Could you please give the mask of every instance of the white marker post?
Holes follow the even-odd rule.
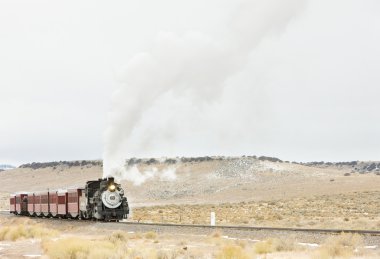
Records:
[[[215,217],[215,212],[211,212],[210,219],[210,224],[211,226],[215,226],[216,216]]]

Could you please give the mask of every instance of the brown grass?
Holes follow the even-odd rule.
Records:
[[[379,229],[380,220],[378,200],[380,200],[380,192],[376,191],[371,192],[356,192],[349,194],[341,194],[317,196],[306,198],[296,198],[284,200],[270,201],[256,201],[236,203],[231,203],[196,205],[171,205],[147,207],[135,208],[133,218],[142,222],[160,222],[194,224],[210,224],[210,212],[214,211],[216,214],[216,223],[220,225],[251,225],[287,227],[341,228],[352,229]]]
[[[11,226],[4,226],[0,228],[0,241],[7,240],[11,241],[15,241],[19,239],[38,238],[45,238],[55,236],[58,234],[58,231],[45,228],[40,225],[13,225]]]
[[[217,259],[247,259],[252,258],[245,252],[241,246],[231,245],[227,245],[222,248],[216,256]]]
[[[259,242],[254,245],[254,249],[257,254],[266,254],[276,252],[290,251],[294,251],[298,248],[295,243],[292,239],[285,239],[272,238]]]
[[[45,253],[52,259],[81,258],[107,259],[108,258],[125,258],[123,257],[116,257],[116,255],[121,255],[124,248],[126,253],[127,252],[126,248],[120,245],[117,245],[107,240],[92,240],[73,237],[62,239],[55,241],[49,240],[45,240],[42,242],[42,246]]]
[[[122,231],[116,231],[109,236],[106,238],[112,243],[117,243],[119,242],[126,243],[128,239],[128,234]]]
[[[157,236],[158,235],[154,232],[150,231],[150,232],[145,233],[145,238],[150,239],[155,239]]]
[[[172,259],[180,257],[182,258],[186,252],[185,250],[177,248],[169,249],[161,249],[160,246],[155,247],[156,242],[146,242],[149,240],[158,236],[155,232],[146,232],[142,240],[138,239],[130,239],[135,236],[121,231],[117,231],[104,238],[92,238],[68,237],[56,240],[43,240],[42,247],[45,253],[49,258],[56,259],[64,259],[68,258],[77,259],[93,259],[105,259],[140,258],[155,259],[159,258],[164,259]],[[128,244],[131,242],[130,247]]]
[[[316,258],[330,258],[341,257],[345,258],[353,256],[356,253],[360,253],[361,249],[363,245],[363,241],[361,236],[357,234],[347,234],[343,233],[343,234],[336,236],[331,237],[326,240],[318,250],[316,253]]]

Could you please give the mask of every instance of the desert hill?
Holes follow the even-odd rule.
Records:
[[[301,164],[301,163],[282,161],[276,158],[250,156],[248,157],[202,157],[194,158],[130,159],[126,161],[126,166],[135,166],[151,172],[150,177],[145,182],[138,186],[126,181],[122,181],[131,205],[136,207],[140,206],[166,204],[196,204],[234,202],[261,200],[272,200],[296,197],[305,197],[318,195],[376,191],[380,185],[380,178],[379,174],[380,162],[362,162],[330,163],[318,162]],[[36,191],[73,188],[83,186],[87,180],[102,178],[102,161],[72,161],[70,162],[33,163],[23,165],[17,168],[1,172],[1,189],[2,197],[8,197],[9,193],[25,191],[29,192]],[[2,207],[7,206],[7,199],[3,198],[3,203]]]

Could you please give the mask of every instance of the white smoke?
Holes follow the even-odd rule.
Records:
[[[230,17],[226,18],[225,24],[221,24],[213,33],[204,33],[197,31],[190,31],[180,35],[169,32],[160,32],[155,40],[152,48],[145,52],[136,54],[127,64],[123,73],[123,85],[114,93],[112,103],[112,110],[110,114],[110,124],[105,134],[104,163],[104,176],[113,176],[119,179],[126,179],[138,184],[154,176],[156,172],[150,171],[141,172],[137,167],[125,167],[125,161],[130,137],[145,113],[158,98],[168,93],[180,96],[189,96],[194,105],[202,109],[203,105],[217,100],[222,94],[228,79],[243,69],[247,62],[248,56],[266,36],[283,31],[291,18],[295,16],[303,5],[304,0],[269,0],[263,1],[238,1]],[[168,175],[171,180],[175,178],[175,170]],[[148,139],[152,136],[144,136]]]
[[[160,180],[165,181],[165,180],[168,181],[174,181],[177,177],[176,172],[176,168],[172,167],[170,167],[165,169],[161,172],[160,176]]]
[[[130,180],[136,185],[140,185],[149,179],[154,179],[152,178],[157,177],[162,181],[172,181],[176,179],[177,177],[176,172],[176,168],[174,167],[170,167],[162,169],[164,170],[159,170],[155,167],[141,171],[140,171],[136,165],[132,165],[134,166],[127,166],[113,175],[114,176],[118,179],[126,179]],[[122,174],[124,173],[125,175]]]

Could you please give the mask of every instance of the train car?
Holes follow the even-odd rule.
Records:
[[[11,195],[10,198],[10,213],[11,213],[15,214],[16,212],[16,197],[15,195]]]
[[[16,194],[15,199],[16,197],[15,208],[16,214],[23,215],[27,215],[27,194],[25,193],[18,193],[20,194]]]
[[[80,214],[80,208],[79,200],[82,195],[83,189],[71,189],[67,191],[68,198],[67,205],[68,208],[67,211],[68,216],[72,218],[78,218]]]
[[[50,216],[55,217],[57,217],[58,213],[58,196],[57,191],[50,191],[49,194],[49,212]]]
[[[28,203],[27,207],[28,215],[33,216],[35,215],[35,200],[34,202],[35,198],[34,193],[30,193],[32,194],[28,194],[27,200],[28,198]]]
[[[67,206],[68,194],[66,190],[59,190],[61,191],[57,191],[57,195],[58,201],[57,207],[58,211],[57,216],[63,218],[65,218],[66,217],[68,213]]]
[[[49,193],[48,191],[40,194],[41,198],[40,204],[41,208],[41,216],[49,217]]]
[[[33,193],[33,195],[34,213],[32,215],[38,216],[42,216],[41,207],[41,193]]]

